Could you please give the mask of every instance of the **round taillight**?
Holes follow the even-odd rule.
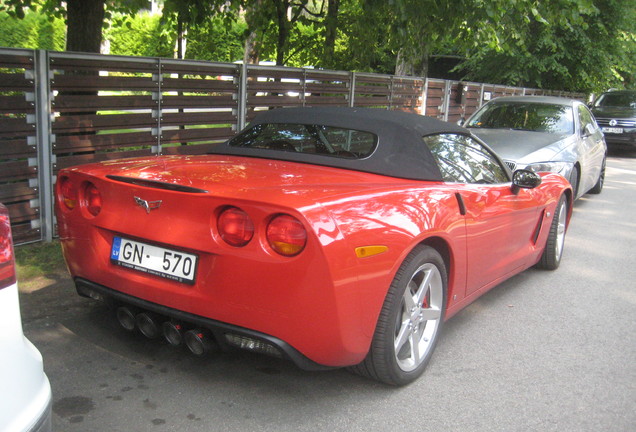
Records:
[[[102,198],[101,194],[97,188],[93,183],[87,182],[84,188],[83,200],[82,204],[86,209],[92,216],[96,216],[100,213],[102,206]]]
[[[278,253],[285,256],[293,256],[299,254],[305,247],[307,239],[307,233],[305,228],[301,222],[292,216],[283,214],[275,217],[269,222],[267,229],[267,239],[271,248]]]
[[[219,214],[217,221],[217,225],[218,231],[222,239],[231,246],[240,247],[244,246],[250,242],[254,234],[254,225],[247,213],[240,209],[235,207],[229,207]]]
[[[77,205],[77,190],[74,185],[72,181],[67,177],[60,178],[60,188],[61,200],[65,206],[69,209],[74,209]]]

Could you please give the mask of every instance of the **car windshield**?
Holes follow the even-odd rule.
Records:
[[[570,134],[574,132],[572,107],[556,104],[517,102],[489,103],[473,117],[466,126],[474,128],[506,129],[545,132],[560,134]]]
[[[632,93],[607,93],[602,95],[598,100],[595,105],[598,107],[625,107],[632,108],[636,109],[636,92]]]
[[[350,129],[322,125],[302,124],[286,124],[272,123],[270,124],[257,124],[229,141],[229,145],[233,147],[244,147],[293,152],[319,154],[329,156],[352,159],[368,157],[374,150],[378,139],[373,133]]]

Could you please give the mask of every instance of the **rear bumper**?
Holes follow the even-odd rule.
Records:
[[[312,371],[333,369],[333,367],[322,365],[312,361],[286,342],[278,338],[259,332],[193,314],[144,300],[109,288],[82,278],[74,278],[78,294],[82,296],[105,301],[112,305],[126,305],[154,313],[164,317],[186,323],[199,328],[204,328],[210,331],[221,346],[227,345],[226,341],[226,335],[242,336],[261,341],[275,348],[279,352],[281,357],[291,361],[302,369]]]
[[[51,403],[52,395],[50,382],[43,370],[43,360],[41,354],[36,347],[23,335],[19,304],[17,283],[0,290],[0,328],[2,328],[2,337],[0,337],[0,381],[2,388],[0,392],[0,430],[16,432],[50,432],[52,428],[51,417]]]
[[[52,432],[52,424],[51,403],[50,392],[49,394],[49,401],[41,415],[33,426],[26,432]]]

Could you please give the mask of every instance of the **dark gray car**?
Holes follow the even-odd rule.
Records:
[[[612,91],[603,93],[597,98],[592,106],[592,111],[605,136],[607,144],[620,144],[636,146],[636,91],[625,91]]]
[[[487,143],[508,165],[513,170],[525,168],[536,172],[547,171],[559,173],[568,179],[572,185],[577,198],[586,193],[600,193],[603,186],[607,147],[603,135],[592,114],[585,104],[577,100],[556,97],[536,96],[499,97],[484,105],[466,121],[465,125],[474,134]]]

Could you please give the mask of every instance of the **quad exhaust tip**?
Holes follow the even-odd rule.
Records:
[[[154,314],[146,312],[141,312],[135,316],[135,320],[136,326],[139,330],[141,334],[150,339],[154,339],[160,336],[162,332],[159,324],[160,318]]]
[[[184,336],[185,343],[188,348],[194,355],[201,356],[213,351],[218,351],[219,348],[214,338],[208,331],[200,329],[194,329],[186,332]]]
[[[136,321],[135,312],[130,308],[126,306],[122,306],[117,308],[116,312],[116,316],[118,321],[121,326],[128,331],[133,331],[136,327]]]
[[[174,346],[180,345],[183,341],[183,331],[184,329],[182,324],[169,321],[167,321],[162,324],[162,332],[164,337],[168,343]]]

